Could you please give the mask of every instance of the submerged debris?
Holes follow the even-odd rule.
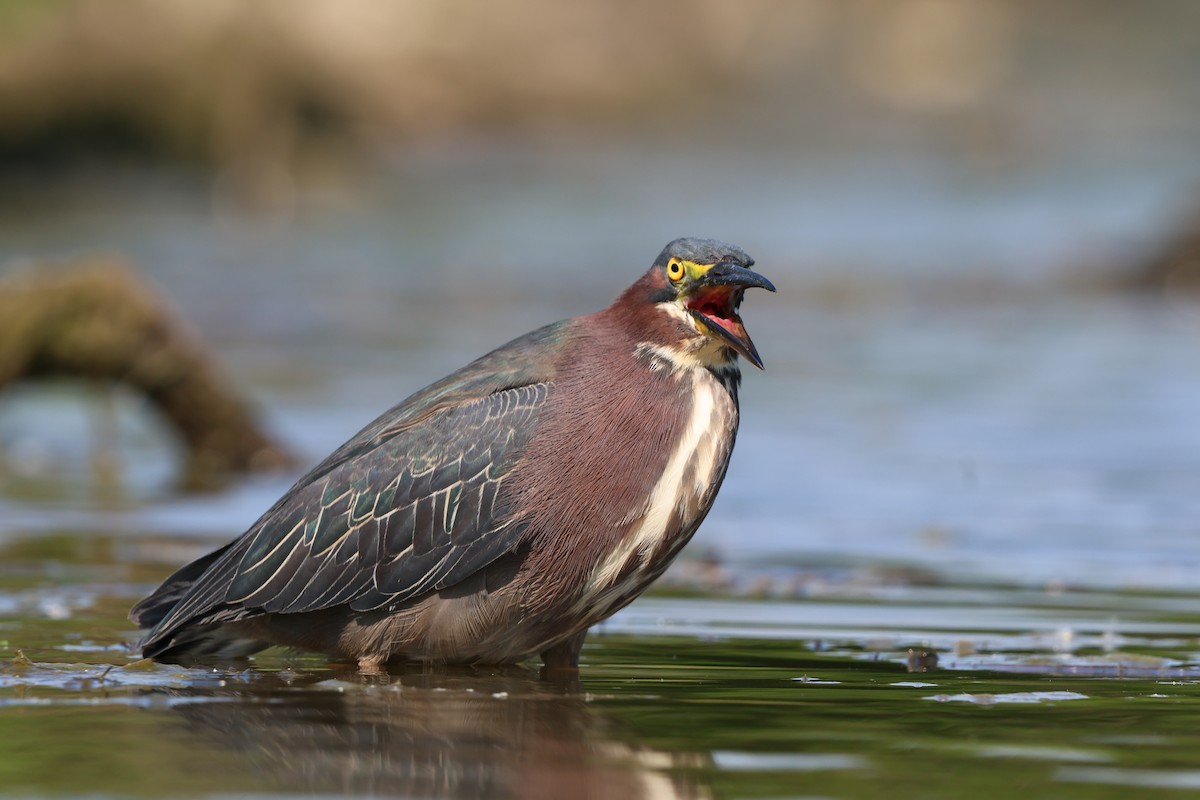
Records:
[[[911,648],[907,651],[906,666],[909,673],[924,673],[936,671],[938,667],[938,655],[936,651],[923,649],[919,650]]]

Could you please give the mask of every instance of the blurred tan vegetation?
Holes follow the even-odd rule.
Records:
[[[657,3],[452,0],[341,0],[203,0],[8,0],[0,4],[0,159],[54,157],[100,147],[213,165],[253,187],[315,164],[451,131],[581,129],[637,114],[680,117],[689,128],[724,119],[713,101],[776,82],[796,82],[796,104],[820,99],[820,85],[851,85],[861,97],[887,108],[942,113],[975,103],[1005,77],[1010,58],[1015,3],[994,0],[663,0]]]
[[[1146,83],[1163,69],[1152,61],[1163,28],[1186,30],[1200,15],[1186,0],[1157,0],[1134,9],[1110,2],[1068,0],[1047,5],[1005,0],[664,0],[655,3],[453,0],[204,0],[0,0],[0,157],[84,147],[91,140],[222,166],[258,161],[286,162],[332,145],[369,149],[445,132],[513,127],[526,131],[580,128],[655,110],[693,126],[720,121],[721,102],[784,85],[781,103],[813,116],[844,116],[845,106],[930,117],[1024,104],[1026,114],[1039,114],[1047,101],[1073,105],[1092,93],[1129,112],[1133,126],[1159,121],[1179,99]],[[1161,49],[1186,52],[1187,36]]]
[[[51,3],[10,1],[0,7],[0,148],[14,155],[49,155],[100,144],[214,165],[259,181],[309,160],[382,147],[406,139],[466,128],[553,125],[568,117],[585,122],[669,100],[685,87],[733,80],[756,59],[784,56],[809,23],[808,3],[794,6],[763,0],[733,6],[720,0],[647,4],[455,0],[380,3],[373,0],[265,0],[247,3],[240,0],[63,0]],[[778,36],[780,24],[796,35]],[[742,57],[752,44],[755,58]]]
[[[1137,8],[1084,0],[1037,4],[1016,0],[664,0],[647,4],[625,1],[349,0],[0,0],[0,160],[64,154],[96,148],[141,152],[264,176],[349,152],[379,151],[442,133],[508,130],[554,134],[643,117],[727,126],[747,94],[766,97],[752,119],[736,119],[737,126],[783,126],[798,137],[797,115],[806,129],[841,123],[838,132],[918,127],[924,136],[946,136],[947,129],[988,149],[1009,137],[1045,137],[1030,120],[1072,127],[1072,110],[1101,95],[1114,111],[1110,133],[1150,131],[1181,103],[1152,81],[1161,70],[1155,52],[1187,52],[1188,37],[1159,49],[1163,29],[1186,31],[1200,16],[1185,0],[1158,0]]]

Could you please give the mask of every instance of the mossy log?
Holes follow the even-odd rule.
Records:
[[[147,398],[177,432],[186,449],[188,482],[209,482],[221,474],[278,468],[293,463],[290,454],[261,430],[247,402],[237,396],[224,375],[169,302],[128,265],[117,260],[103,259],[61,267],[32,269],[0,279],[0,391],[17,381],[64,377],[124,384]]]

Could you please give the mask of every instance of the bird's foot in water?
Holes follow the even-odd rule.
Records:
[[[563,671],[578,671],[581,650],[587,633],[586,629],[565,640],[559,642],[541,653],[541,657],[544,664],[543,673]]]

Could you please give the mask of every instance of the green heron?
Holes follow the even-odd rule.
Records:
[[[180,569],[132,609],[130,619],[149,630],[141,644],[144,656],[174,663],[243,656],[273,645],[323,652],[373,670],[388,661],[506,664],[540,655],[548,668],[576,668],[587,629],[628,604],[659,576],[696,531],[723,481],[738,427],[739,354],[761,369],[762,362],[737,313],[746,288],[775,289],[741,248],[713,240],[682,238],[668,244],[645,275],[599,313],[554,323],[520,337],[402,401],[354,436],[301,479],[239,538]]]

